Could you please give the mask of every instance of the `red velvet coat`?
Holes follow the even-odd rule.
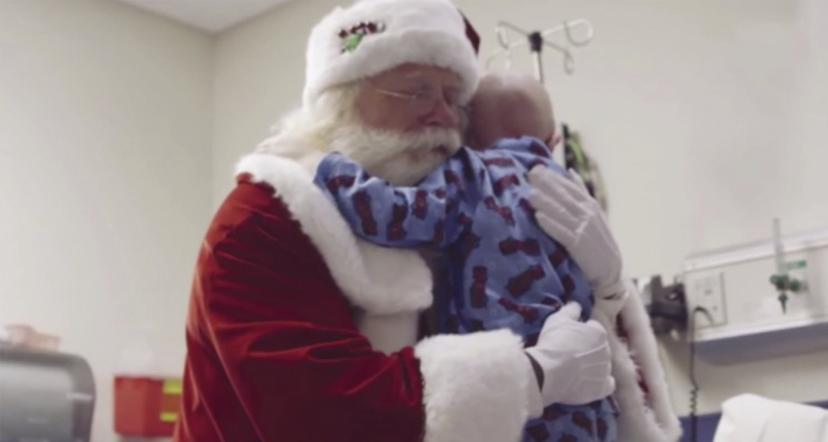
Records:
[[[429,304],[431,283],[426,268],[415,254],[358,244],[331,204],[311,185],[311,177],[294,162],[258,153],[241,161],[238,185],[221,205],[202,243],[193,284],[186,334],[188,352],[185,370],[183,404],[175,439],[180,442],[313,441],[466,441],[503,442],[517,439],[526,416],[526,389],[532,379],[523,359],[521,340],[506,330],[463,336],[439,336],[413,346],[414,322],[417,312]],[[374,348],[401,349],[388,355]]]

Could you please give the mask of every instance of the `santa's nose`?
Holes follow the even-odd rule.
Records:
[[[427,126],[434,127],[448,128],[455,129],[459,129],[460,118],[459,113],[459,109],[454,106],[450,106],[445,99],[442,98],[437,101],[432,109],[425,117],[425,122]]]

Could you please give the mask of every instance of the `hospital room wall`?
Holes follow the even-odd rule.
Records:
[[[828,10],[821,0],[701,2],[640,0],[617,2],[563,0],[541,1],[457,0],[482,33],[484,58],[496,49],[493,28],[500,19],[531,29],[550,27],[563,18],[590,18],[597,29],[592,45],[576,52],[575,75],[563,74],[559,56],[551,52],[545,57],[547,80],[560,119],[582,133],[585,146],[597,158],[604,173],[610,196],[610,219],[625,254],[627,275],[636,276],[660,273],[669,279],[678,272],[688,253],[769,237],[772,217],[781,215],[786,232],[805,230],[828,225],[828,206],[823,195],[828,179],[823,170],[828,161],[828,83],[828,56],[822,43],[827,40]],[[309,28],[338,2],[334,0],[293,1],[217,36],[215,58],[214,205],[218,204],[231,186],[234,161],[264,138],[279,116],[298,105],[301,96],[305,42]],[[785,399],[801,401],[828,398],[828,381],[821,371],[828,361],[828,352],[723,367],[700,365],[700,412],[718,411],[721,399],[747,390]],[[682,350],[673,348],[663,353],[676,407],[682,415],[687,412],[687,384]],[[529,54],[516,52],[515,69],[532,73]]]
[[[121,367],[121,350],[146,346],[155,351],[154,373],[181,376],[184,351],[184,320],[193,265],[210,213],[211,189],[212,39],[202,33],[114,1],[2,0],[0,6],[0,187],[3,196],[0,240],[0,324],[27,323],[62,338],[61,350],[85,356],[94,371],[98,395],[93,434],[94,441],[115,441],[112,420],[112,375]]]
[[[560,67],[560,58],[550,53],[545,59],[549,85],[559,116],[583,134],[584,145],[596,156],[604,172],[610,198],[610,219],[625,256],[628,276],[659,274],[669,278],[680,272],[683,259],[690,253],[770,237],[772,217],[781,216],[784,231],[793,232],[828,226],[828,204],[824,196],[828,178],[823,169],[828,160],[828,58],[828,3],[817,0],[782,2],[770,0],[721,2],[706,0],[699,2],[667,1],[599,2],[593,1],[515,2],[515,7],[497,8],[498,1],[460,0],[460,4],[488,34],[483,37],[491,43],[494,37],[490,31],[500,19],[532,28],[545,26],[561,18],[590,18],[596,31],[594,43],[576,53],[576,73],[567,77]],[[827,351],[720,367],[699,361],[697,375],[701,389],[698,412],[717,412],[723,399],[747,391],[793,401],[828,400]],[[675,408],[686,415],[690,403],[686,347],[664,340],[662,351]],[[522,69],[531,73],[529,58],[524,55]],[[755,293],[732,293],[728,296],[755,296]]]

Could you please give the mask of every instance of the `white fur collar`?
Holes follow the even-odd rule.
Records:
[[[237,174],[248,173],[254,182],[265,182],[276,190],[275,196],[282,200],[322,256],[335,280],[346,297],[355,305],[372,314],[392,314],[426,309],[432,303],[432,280],[430,271],[417,252],[410,250],[386,248],[373,245],[357,238],[335,207],[313,183],[313,178],[298,162],[267,153],[253,153],[242,158],[236,168]]]

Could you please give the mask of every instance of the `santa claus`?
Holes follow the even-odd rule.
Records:
[[[302,107],[286,119],[277,134],[239,162],[236,187],[219,208],[202,244],[193,284],[187,328],[187,351],[182,408],[175,436],[176,441],[469,441],[498,442],[519,440],[526,420],[546,405],[565,399],[583,404],[602,398],[615,389],[614,375],[633,380],[619,387],[629,390],[629,397],[618,402],[632,404],[640,416],[628,425],[647,437],[669,437],[674,429],[657,359],[646,361],[645,379],[651,387],[648,398],[637,388],[635,369],[617,338],[592,323],[558,315],[550,316],[532,354],[544,354],[539,362],[526,354],[522,338],[505,329],[457,336],[439,335],[418,341],[418,315],[432,304],[432,277],[420,254],[409,250],[382,248],[358,241],[335,207],[311,182],[320,158],[331,151],[344,152],[372,174],[398,184],[414,184],[460,147],[463,110],[477,87],[476,35],[449,0],[367,0],[331,12],[310,33]],[[620,281],[620,261],[618,253],[604,253],[587,267]],[[589,220],[604,234],[586,244],[590,250],[615,247],[597,208]],[[653,348],[645,317],[636,317],[630,339]],[[631,296],[619,296],[603,310],[605,328],[611,327],[617,312]],[[605,377],[581,377],[583,363],[606,365]],[[583,243],[578,235],[565,245],[577,260]],[[548,388],[562,383],[572,388]]]

